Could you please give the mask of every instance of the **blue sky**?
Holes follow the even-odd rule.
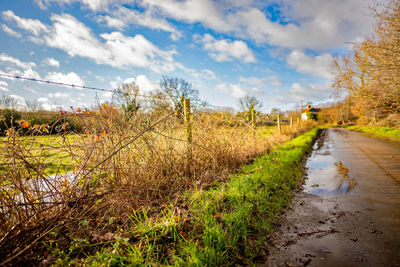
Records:
[[[267,112],[273,108],[288,109],[293,108],[301,101],[317,104],[331,100],[332,58],[347,51],[350,43],[358,40],[373,30],[374,18],[368,15],[368,7],[373,1],[361,0],[266,0],[262,1],[252,0],[89,0],[0,0],[0,72],[14,75],[103,88],[113,89],[125,82],[135,81],[144,95],[157,88],[161,75],[176,76],[191,82],[203,99],[216,106],[237,107],[239,98],[248,95],[254,95],[263,102],[263,111]],[[17,99],[22,109],[26,100],[37,100],[45,110],[74,107],[90,107],[97,101],[103,102],[111,99],[109,93],[30,82],[0,77],[0,94],[8,95]]]

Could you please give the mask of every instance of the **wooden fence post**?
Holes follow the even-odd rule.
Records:
[[[184,115],[185,129],[185,133],[187,140],[187,141],[190,145],[192,142],[192,129],[191,118],[191,114],[190,99],[184,99]]]
[[[251,110],[251,122],[253,130],[253,137],[255,137],[256,122],[255,119],[255,111],[252,107]]]
[[[290,118],[290,128],[293,128],[293,116],[291,113]]]
[[[278,129],[280,133],[282,129],[281,128],[281,118],[279,113],[277,116],[278,128]]]
[[[255,117],[255,113],[254,109],[251,109],[251,120],[253,129],[257,128],[256,127]]]
[[[185,133],[187,141],[187,148],[186,154],[187,152],[186,171],[186,175],[190,175],[191,171],[192,157],[192,145],[191,147],[192,141],[192,127],[191,116],[190,99],[184,99],[184,113]]]

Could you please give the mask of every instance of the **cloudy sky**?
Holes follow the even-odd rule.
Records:
[[[262,100],[264,112],[274,108],[291,109],[301,101],[317,103],[329,101],[331,93],[330,82],[332,78],[331,62],[333,57],[345,53],[352,43],[372,31],[374,21],[367,8],[372,4],[372,0],[172,0],[20,0],[7,1],[2,0],[0,4],[0,72],[27,77],[111,89],[125,82],[136,81],[144,95],[157,87],[162,75],[176,76],[191,82],[194,88],[198,89],[201,97],[216,106],[237,107],[240,96],[253,95]],[[22,104],[26,100],[38,100],[43,108],[50,109],[60,106],[89,107],[96,101],[106,101],[110,99],[109,93],[4,78],[0,78],[0,94],[13,96]]]

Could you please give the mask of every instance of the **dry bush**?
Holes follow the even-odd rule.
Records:
[[[159,207],[170,200],[177,199],[181,193],[189,189],[207,187],[218,181],[226,179],[228,174],[272,147],[311,127],[308,123],[301,128],[291,129],[285,126],[282,133],[274,133],[269,136],[260,134],[243,121],[240,126],[230,126],[233,115],[224,114],[224,121],[218,113],[202,112],[194,113],[192,121],[192,142],[188,143],[184,124],[181,117],[173,112],[162,114],[138,113],[125,122],[113,106],[103,105],[98,112],[78,110],[72,113],[60,113],[59,121],[69,116],[79,121],[83,128],[84,134],[59,131],[57,136],[41,136],[48,126],[32,126],[24,122],[29,134],[23,136],[21,130],[9,129],[1,144],[2,148],[0,176],[0,257],[6,260],[2,263],[11,262],[25,252],[41,248],[37,241],[49,239],[49,234],[58,229],[57,243],[68,245],[73,236],[80,233],[79,223],[90,218],[91,236],[97,236],[109,230],[104,225],[104,221],[111,216],[118,218],[123,225],[133,210],[139,210],[144,206],[151,207],[156,214]],[[58,158],[65,158],[61,163]]]
[[[396,113],[398,114],[391,114],[385,118],[381,120],[376,123],[377,126],[391,127],[395,127],[400,129],[400,114]]]

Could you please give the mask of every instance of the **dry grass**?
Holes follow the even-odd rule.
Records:
[[[230,172],[268,150],[275,145],[291,138],[298,133],[304,131],[307,126],[297,129],[284,128],[282,133],[274,133],[268,136],[260,133],[268,130],[254,131],[246,122],[234,127],[226,120],[222,121],[217,113],[195,113],[192,123],[193,141],[190,145],[185,137],[185,126],[180,117],[173,113],[163,114],[138,114],[128,122],[124,122],[116,111],[111,107],[103,107],[98,113],[77,111],[69,114],[60,114],[60,119],[71,116],[81,120],[85,134],[59,132],[57,136],[40,136],[43,132],[37,128],[31,128],[28,137],[17,130],[9,130],[2,141],[0,180],[0,255],[5,263],[14,261],[22,255],[32,258],[28,252],[43,248],[38,241],[56,239],[59,245],[68,245],[73,236],[78,236],[82,220],[88,221],[94,237],[108,231],[106,221],[110,218],[117,218],[121,227],[126,223],[130,214],[145,207],[151,207],[155,214],[164,203],[177,201],[182,192],[195,188],[204,188],[224,180]],[[57,229],[58,237],[50,236]]]

